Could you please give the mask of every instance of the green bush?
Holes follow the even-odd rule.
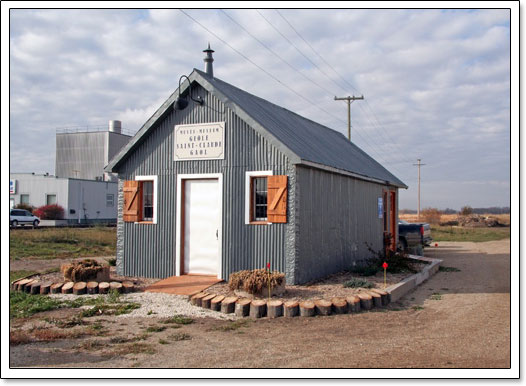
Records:
[[[23,209],[29,211],[31,213],[33,212],[34,208],[33,206],[25,203],[20,203],[14,206],[15,209]]]
[[[349,269],[349,272],[363,276],[372,276],[376,274],[379,270],[379,266],[369,264],[365,265],[364,264],[360,264]]]
[[[344,287],[349,288],[372,288],[374,287],[374,283],[370,282],[365,279],[361,278],[353,278],[343,284]]]

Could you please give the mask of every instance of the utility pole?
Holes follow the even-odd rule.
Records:
[[[420,171],[420,167],[426,165],[421,163],[421,159],[417,159],[417,163],[412,165],[418,167],[418,201],[417,218],[420,219],[420,182],[421,180],[420,175],[421,177]]]
[[[350,142],[351,140],[351,103],[356,100],[362,100],[364,99],[363,95],[359,97],[355,97],[354,94],[351,98],[351,96],[343,97],[334,97],[334,100],[343,100],[347,101],[348,109],[348,138]]]

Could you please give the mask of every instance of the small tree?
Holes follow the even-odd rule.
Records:
[[[461,208],[460,213],[461,215],[466,216],[473,214],[473,208],[467,205]]]
[[[31,213],[33,213],[34,207],[26,203],[20,203],[14,206],[15,209],[23,209],[29,211]]]
[[[421,211],[421,215],[422,217],[427,223],[432,224],[439,224],[441,220],[441,217],[442,213],[436,208],[426,208]]]
[[[63,219],[64,215],[64,208],[57,204],[51,204],[53,205],[48,205],[42,206],[34,210],[34,214],[40,218],[43,219],[48,220],[52,220]]]

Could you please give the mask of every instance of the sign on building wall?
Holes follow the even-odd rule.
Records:
[[[216,123],[182,125],[175,125],[174,161],[193,160],[218,159],[224,159],[224,122],[218,122]]]
[[[383,201],[382,197],[378,197],[378,218],[383,218]]]
[[[16,180],[11,180],[9,181],[10,183],[10,194],[16,194]]]

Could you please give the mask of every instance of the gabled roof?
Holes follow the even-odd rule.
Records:
[[[407,189],[406,185],[358,147],[346,139],[344,135],[240,89],[215,77],[211,77],[202,71],[195,69],[190,76],[190,80],[196,82],[219,99],[287,156],[294,163],[298,163],[381,183],[386,183]],[[153,127],[171,111],[172,105],[178,94],[178,89],[170,97],[144,125],[130,141],[110,162],[105,170],[113,171],[142,140],[149,130]],[[181,92],[186,90],[187,85]]]

